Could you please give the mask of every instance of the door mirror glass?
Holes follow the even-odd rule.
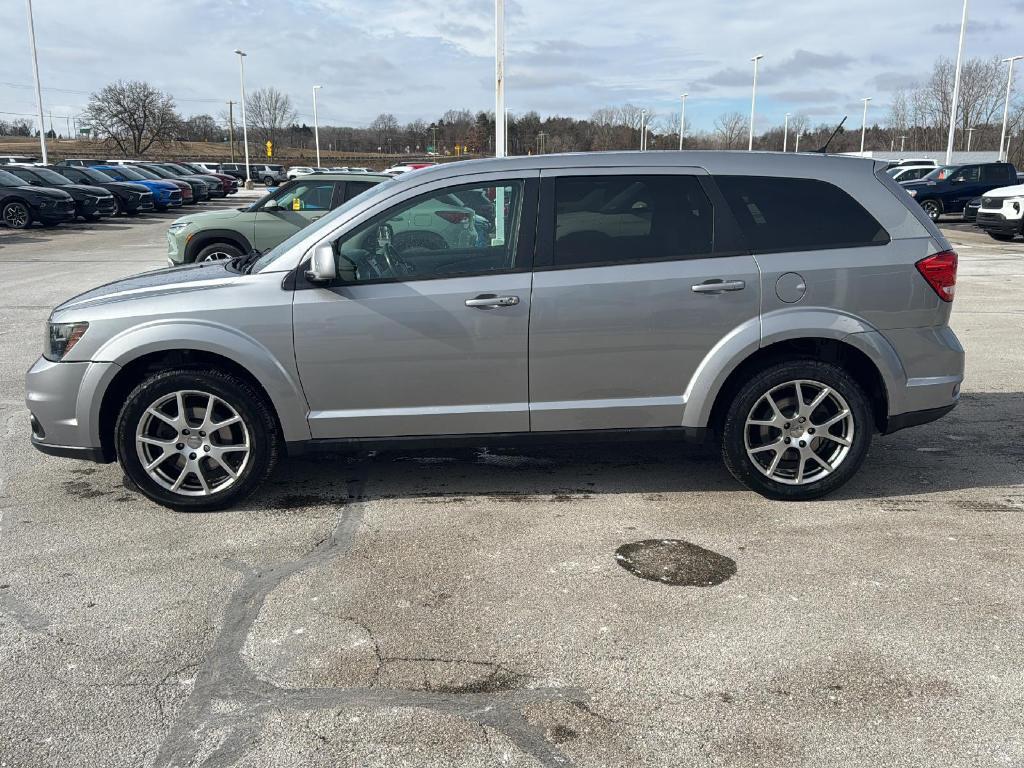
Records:
[[[322,243],[314,247],[309,269],[305,273],[306,278],[312,283],[329,283],[337,278],[337,270],[333,247],[330,243]]]

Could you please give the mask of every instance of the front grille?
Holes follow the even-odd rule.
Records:
[[[1001,202],[997,198],[987,197],[982,197],[982,207],[987,208],[1002,208]]]
[[[173,202],[181,202],[182,198],[182,194],[180,190],[170,192],[169,198]]]
[[[102,198],[99,202],[99,210],[107,212],[112,212],[115,207],[114,203],[113,198]]]
[[[73,200],[69,201],[59,201],[56,206],[58,211],[69,212],[73,212],[75,208],[74,201]]]

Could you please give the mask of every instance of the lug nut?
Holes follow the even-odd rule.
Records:
[[[801,448],[806,447],[806,442],[802,440],[798,443]]]
[[[197,457],[198,456],[194,453],[190,453],[189,458],[191,460],[195,460]]]
[[[188,435],[190,434],[190,430],[186,428],[182,430],[182,434],[187,436]]]
[[[806,418],[804,417],[800,417],[799,420],[800,423],[804,423],[806,420]]]
[[[176,449],[179,450],[183,450],[184,446],[184,444],[182,443],[177,443],[176,445]]]
[[[200,437],[205,437],[206,435],[205,431],[200,431],[199,434]]]
[[[788,437],[787,437],[784,439],[784,443],[788,445],[791,443],[791,439]]]
[[[811,427],[813,428],[808,429],[808,433],[811,434],[815,434],[815,428]]]
[[[788,422],[784,424],[784,428],[787,429],[788,429],[792,426]]]
[[[208,453],[211,449],[209,445],[205,445],[204,447],[204,451]]]

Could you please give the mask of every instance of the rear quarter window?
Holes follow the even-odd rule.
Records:
[[[847,192],[830,183],[814,179],[753,176],[716,176],[715,179],[751,249],[755,253],[817,250],[887,244],[890,240],[889,235],[879,222]]]

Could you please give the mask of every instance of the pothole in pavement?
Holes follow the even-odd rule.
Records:
[[[670,539],[651,539],[624,544],[616,550],[615,559],[619,565],[640,578],[674,586],[710,587],[720,584],[732,577],[737,571],[736,562],[730,558],[686,541]]]

